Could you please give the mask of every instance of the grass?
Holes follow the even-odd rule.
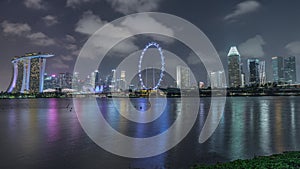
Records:
[[[253,159],[241,160],[236,160],[231,162],[223,163],[218,163],[214,165],[210,165],[200,164],[191,167],[191,169],[239,169],[268,169],[296,169],[300,168],[300,152],[285,152],[281,154],[276,154],[269,156],[262,156],[254,157]]]

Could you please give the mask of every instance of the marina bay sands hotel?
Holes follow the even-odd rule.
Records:
[[[39,93],[43,92],[44,78],[45,69],[46,63],[46,58],[48,58],[54,56],[53,54],[32,53],[28,53],[24,56],[19,57],[15,57],[12,61],[13,65],[13,76],[9,87],[8,90],[9,93],[19,93],[17,92],[23,93],[30,92],[35,93]]]

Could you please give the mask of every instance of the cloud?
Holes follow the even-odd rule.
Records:
[[[285,48],[288,52],[290,55],[300,55],[300,41],[295,41],[288,43],[285,47]]]
[[[27,35],[27,38],[30,39],[33,44],[40,46],[50,46],[55,44],[55,41],[52,39],[48,37],[48,36],[41,32],[36,32],[38,33],[34,33]]]
[[[46,7],[43,3],[42,0],[24,0],[24,4],[27,8],[38,9],[46,9]]]
[[[65,61],[70,61],[74,59],[74,56],[68,55],[61,55],[61,59]]]
[[[4,34],[8,36],[10,35],[15,36],[17,36],[29,39],[31,43],[40,46],[46,46],[55,45],[55,40],[48,37],[48,36],[41,32],[32,32],[32,31],[31,27],[27,24],[21,23],[12,23],[8,21],[3,21],[1,24]]]
[[[76,40],[73,36],[69,35],[66,35],[65,37],[65,41],[71,43],[75,43],[76,41]]]
[[[26,24],[20,23],[11,23],[5,20],[1,24],[1,26],[5,35],[11,35],[9,34],[16,35],[20,36],[20,35],[29,33],[31,31],[31,27],[28,24],[24,23]]]
[[[67,50],[72,50],[70,51],[77,50],[77,45],[73,44],[66,44],[65,47]]]
[[[127,29],[125,27],[113,25],[103,20],[98,16],[93,14],[91,11],[86,11],[83,15],[79,21],[78,20],[77,26],[74,31],[87,35],[91,35],[105,24],[108,28],[109,32],[108,32],[104,34],[103,33],[94,35],[89,41],[89,45],[85,47],[86,49],[84,50],[88,51],[88,54],[84,57],[91,57],[99,55],[99,53],[105,53],[106,50],[110,50],[112,43],[115,39],[120,38],[122,39],[129,36],[132,36],[132,33]],[[126,44],[122,43],[119,44],[113,47],[113,52],[118,53],[122,53],[136,50],[138,49],[136,45],[134,44],[133,39],[129,40],[126,40]]]
[[[114,10],[123,14],[128,14],[138,12],[145,12],[152,11],[158,9],[160,0],[106,0],[111,6]]]
[[[224,20],[228,20],[235,19],[235,18],[245,14],[250,13],[255,11],[261,7],[261,4],[259,2],[251,0],[247,1],[245,1],[240,3],[236,5],[236,9],[231,13],[225,16],[224,19]]]
[[[152,11],[158,9],[160,0],[106,0],[111,6],[114,10],[118,12],[123,14],[127,14],[139,12],[145,12]],[[68,7],[75,8],[84,3],[92,2],[96,2],[96,0],[67,0],[66,2],[66,6]]]
[[[201,63],[201,62],[200,58],[194,53],[192,51],[187,58],[187,63],[190,65],[196,65],[200,63]]]
[[[82,16],[78,22],[77,22],[76,26],[75,31],[80,33],[90,35],[92,34],[105,24],[106,22],[101,20],[99,16],[93,14],[93,12],[89,10],[89,11],[84,12]]]
[[[68,7],[77,8],[75,7],[81,4],[86,2],[90,2],[94,0],[67,0],[66,5]]]
[[[48,15],[44,17],[42,17],[42,19],[45,23],[47,26],[52,26],[58,23],[57,17],[56,16]]]
[[[256,35],[256,36],[247,40],[239,45],[238,48],[242,57],[255,57],[255,58],[259,57],[263,57],[265,53],[264,54],[263,46],[266,44],[264,40],[261,35]]]
[[[129,28],[130,32],[149,31],[159,32],[163,34],[167,34],[172,36],[174,33],[174,31],[163,24],[159,22],[153,18],[149,16],[146,16],[148,17],[137,15],[139,16],[128,17],[120,24],[123,26]],[[144,23],[142,24],[139,23]]]
[[[166,33],[168,35],[173,36],[174,33],[172,29],[159,22],[153,18],[148,15],[138,16],[129,16],[122,20],[118,23],[108,23],[100,18],[99,16],[95,15],[90,11],[85,12],[76,25],[75,31],[83,34],[90,35],[92,34],[100,28],[105,24],[105,33],[100,32],[92,37],[89,41],[89,46],[87,47],[89,51],[96,51],[102,53],[107,50],[113,45],[112,43],[117,39],[124,39],[130,37],[129,39],[126,39],[126,42],[117,44],[119,45],[114,46],[112,52],[119,53],[128,53],[139,49],[135,43],[136,38],[132,36],[137,32],[145,31],[146,32],[152,32],[154,29],[158,32]],[[144,34],[156,40],[157,40],[169,43],[171,38],[161,38],[158,36],[154,36],[151,34]],[[90,52],[86,57],[99,55],[99,53],[94,53]],[[144,24],[138,24],[142,22]]]
[[[64,62],[62,59],[56,57],[57,58],[52,59],[53,61],[51,65],[52,68],[57,69],[65,69],[63,70],[68,69],[71,67],[67,64],[65,63]]]

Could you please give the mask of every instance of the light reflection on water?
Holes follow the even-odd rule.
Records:
[[[195,125],[185,139],[178,145],[166,153],[151,158],[137,159],[123,158],[106,152],[91,141],[81,128],[74,111],[71,99],[33,99],[11,100],[0,100],[0,157],[1,161],[0,168],[156,168],[187,168],[197,162],[206,163],[233,160],[239,158],[250,158],[256,155],[265,155],[292,150],[300,150],[298,143],[300,142],[300,104],[300,97],[233,97],[228,98],[223,116],[216,130],[210,138],[203,144],[198,144],[198,137],[206,119],[210,104],[210,98],[201,98],[198,118]],[[114,129],[131,137],[149,137],[165,131],[175,121],[181,107],[179,100],[172,98],[167,105],[164,113],[152,123],[138,124],[129,121],[116,112],[113,101],[109,99],[97,100],[106,119]],[[175,131],[181,132],[181,125],[185,125],[184,121],[179,121],[180,125]],[[120,100],[120,109],[126,109],[125,102]],[[163,145],[170,141],[166,139],[157,144]],[[89,111],[85,106],[81,105],[82,111]],[[82,99],[80,103],[85,103],[86,99]]]
[[[260,108],[259,121],[258,126],[259,124],[259,128],[260,134],[259,132],[260,143],[259,141],[260,148],[264,153],[268,154],[271,152],[270,147],[270,124],[269,113],[270,115],[269,107],[270,105],[269,100],[263,100],[265,101],[261,101],[259,107]]]

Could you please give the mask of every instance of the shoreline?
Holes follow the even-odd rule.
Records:
[[[115,96],[103,96],[95,94],[88,94],[76,95],[72,95],[60,94],[62,95],[47,96],[43,96],[25,95],[9,95],[1,96],[0,94],[0,100],[3,99],[30,99],[49,98],[62,98],[60,99],[69,98],[100,98],[98,99],[105,98],[109,99],[112,98],[133,98],[131,99],[138,98],[182,98],[180,97],[189,98],[198,97],[200,98],[212,97],[211,95],[201,95],[197,96],[191,95],[187,95],[163,96],[149,96],[151,97],[143,96],[125,96],[127,95],[121,96],[123,95]],[[212,96],[215,97],[267,97],[272,96],[276,97],[287,96],[293,96],[295,97],[300,96],[300,93],[286,93],[266,94],[248,94],[242,93],[244,94],[238,93],[240,94],[224,95],[218,95]]]

